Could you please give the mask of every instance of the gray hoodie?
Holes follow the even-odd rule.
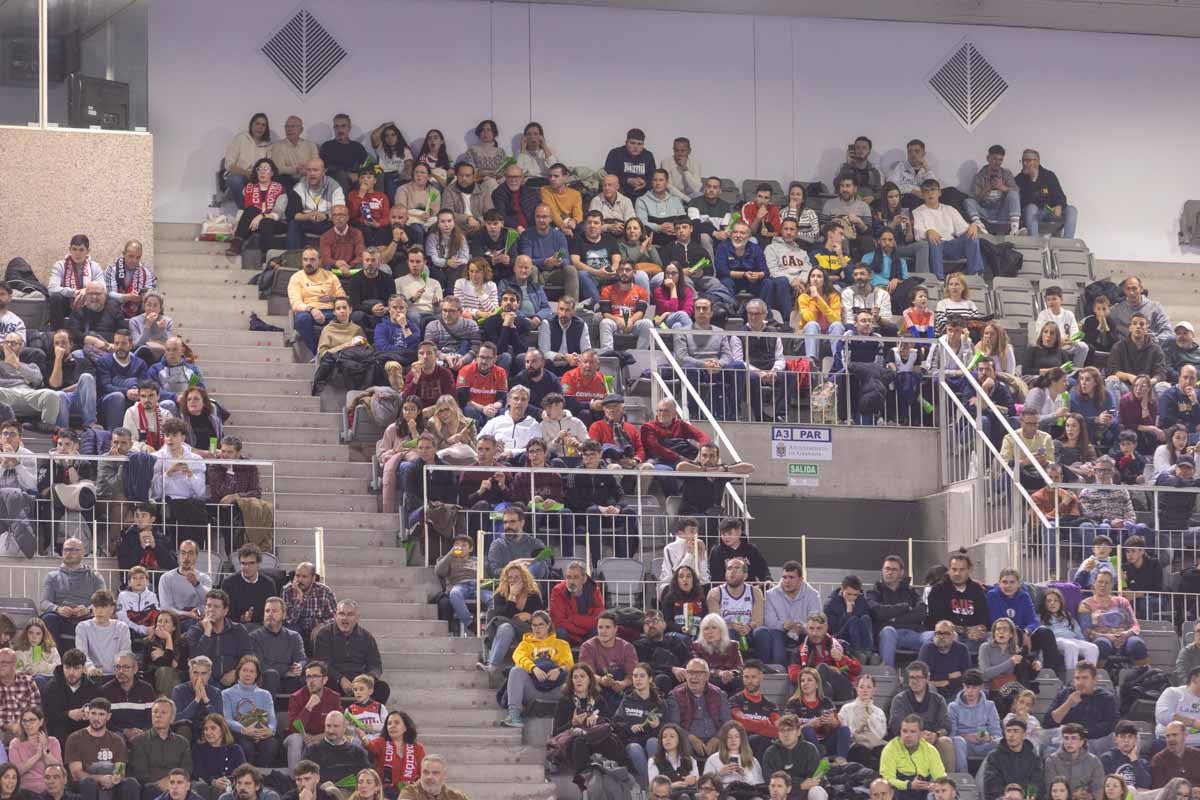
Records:
[[[42,377],[40,371],[35,365],[22,363],[15,367],[0,359],[0,388],[40,388],[42,384]]]
[[[92,571],[90,567],[82,564],[74,570],[62,565],[57,569],[48,572],[44,580],[40,608],[41,613],[56,611],[60,605],[88,607],[93,593],[106,587],[104,579]]]
[[[1105,772],[1098,757],[1089,753],[1084,744],[1074,758],[1061,749],[1045,758],[1045,785],[1049,786],[1055,778],[1061,776],[1066,778],[1072,790],[1085,785],[1089,787],[1093,797],[1102,797]]]

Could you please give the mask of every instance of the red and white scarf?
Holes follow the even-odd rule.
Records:
[[[284,191],[282,185],[278,182],[272,181],[264,192],[259,183],[248,184],[244,190],[244,203],[246,207],[256,207],[264,214],[270,213],[274,206],[277,199]]]
[[[154,411],[154,430],[149,429],[147,415],[143,404],[139,402],[137,405],[138,411],[139,427],[139,431],[143,436],[146,442],[152,449],[157,450],[163,446],[162,423],[160,411],[156,404]]]
[[[419,776],[415,747],[405,742],[402,753],[397,753],[398,749],[393,741],[389,738],[385,744],[384,762],[386,774],[384,778],[386,785],[396,786],[403,783],[409,783],[416,780]],[[402,768],[397,772],[397,767],[402,758]]]
[[[68,253],[63,260],[64,265],[62,279],[63,288],[82,289],[86,284],[90,276],[89,264],[90,258],[76,264]]]
[[[140,265],[134,269],[128,269],[123,256],[117,258],[113,265],[115,276],[115,289],[122,294],[135,293],[140,295],[147,285],[149,272],[145,267]],[[126,318],[135,316],[140,313],[141,300],[124,302],[122,307]]]

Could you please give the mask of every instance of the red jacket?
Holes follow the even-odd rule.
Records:
[[[792,654],[792,663],[788,667],[788,676],[793,684],[798,684],[801,669],[808,667],[814,668],[823,663],[827,664],[844,673],[853,685],[861,671],[861,663],[849,654],[849,645],[845,642],[841,642],[843,654],[842,658],[835,661],[830,654],[829,646],[833,640],[833,636],[827,636],[822,643],[811,646],[806,638]]]
[[[586,593],[590,587],[591,593],[588,611],[581,613],[577,599],[569,594],[565,581],[561,581],[552,588],[550,593],[549,612],[556,628],[565,630],[568,634],[568,639],[573,643],[578,644],[593,634],[600,613],[605,610],[602,589],[589,577],[582,589]]]
[[[611,422],[606,419],[599,419],[591,424],[588,430],[588,437],[602,444],[615,444]],[[625,434],[634,448],[634,454],[639,461],[645,461],[645,452],[638,427],[627,421],[622,422]]]
[[[677,416],[675,422],[669,427],[662,426],[656,419],[652,419],[643,424],[640,432],[644,448],[648,457],[670,464],[675,464],[681,460],[680,456],[663,444],[663,440],[676,438],[694,440],[700,445],[710,442],[709,436],[681,418]]]

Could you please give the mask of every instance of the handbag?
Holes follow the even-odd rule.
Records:
[[[582,739],[590,748],[594,748],[613,734],[611,723],[602,722],[588,728],[569,728],[552,737],[547,743],[547,754],[549,759],[556,764],[566,763],[570,757],[570,749],[574,741],[578,738]]]

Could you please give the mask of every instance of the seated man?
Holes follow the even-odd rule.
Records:
[[[763,421],[764,394],[771,393],[773,406],[772,419],[776,421],[785,421],[788,404],[786,375],[782,339],[766,331],[768,308],[764,300],[756,299],[747,303],[745,310],[747,330],[753,333],[768,333],[761,336],[747,336],[744,340],[746,368],[749,373],[749,400],[751,419],[755,421]]]
[[[876,661],[873,625],[867,604],[863,598],[863,587],[861,579],[856,575],[850,574],[843,577],[840,585],[827,599],[824,608],[833,635],[847,642],[858,659],[865,665]]]
[[[151,706],[156,696],[155,687],[137,677],[137,659],[131,651],[126,650],[116,655],[114,677],[101,685],[100,695],[112,704],[113,710],[110,726],[116,731],[122,734],[128,744],[132,744],[144,731],[151,727]]]
[[[709,536],[716,532],[716,519],[722,515],[721,509],[726,485],[733,479],[722,475],[748,475],[754,473],[754,466],[746,462],[722,463],[720,448],[716,442],[710,441],[700,445],[697,457],[693,460],[680,460],[675,466],[676,472],[697,473],[720,473],[712,477],[692,477],[683,481],[682,500],[679,513],[710,517],[706,520]]]
[[[999,144],[989,147],[985,164],[973,178],[969,197],[964,202],[964,208],[970,221],[985,232],[988,224],[1008,224],[1008,236],[1019,234],[1021,212],[1020,191],[1011,172],[1003,167],[1005,148]]]
[[[120,620],[115,619],[116,603],[112,593],[102,588],[93,593],[90,602],[93,617],[79,623],[75,630],[76,646],[87,658],[86,669],[89,676],[94,679],[114,674],[117,655],[131,649],[131,634],[128,625]]]
[[[746,293],[763,301],[779,314],[781,319],[786,321],[792,310],[792,299],[791,288],[786,278],[769,275],[762,247],[750,239],[750,226],[744,221],[737,221],[732,227],[729,239],[718,245],[714,259],[715,276],[735,298],[739,293]]]
[[[1115,746],[1100,756],[1105,775],[1120,775],[1125,781],[1127,786],[1137,791],[1150,790],[1152,783],[1149,761],[1141,756],[1139,745],[1139,730],[1133,722],[1122,721],[1117,723],[1114,732]]]
[[[273,579],[261,573],[262,551],[254,544],[246,543],[236,553],[240,567],[238,572],[225,578],[221,585],[231,601],[229,612],[233,619],[243,623],[262,623],[266,600],[277,595],[276,586]]]
[[[562,231],[551,226],[551,215],[549,207],[540,202],[535,210],[532,226],[522,233],[517,245],[519,254],[530,258],[532,265],[538,269],[541,283],[549,289],[556,290],[560,296],[568,296],[579,302],[581,286],[586,288],[585,297],[593,297],[598,293],[594,283],[588,275],[580,275],[574,266],[569,263],[568,256],[569,245]]]
[[[308,247],[302,253],[302,270],[292,275],[288,285],[288,296],[297,335],[314,355],[317,351],[320,328],[332,320],[333,303],[336,298],[347,296],[337,276],[320,266],[320,254],[316,248]]]
[[[559,375],[579,366],[581,354],[592,349],[589,326],[576,312],[577,301],[567,296],[563,296],[557,301],[555,318],[547,320],[538,330],[538,344],[551,369]]]
[[[697,757],[706,756],[717,751],[720,744],[716,736],[723,725],[732,719],[728,698],[724,692],[709,682],[710,669],[704,659],[694,658],[686,664],[685,682],[671,690],[667,698],[666,721],[679,725],[688,737],[692,753]]]
[[[1150,335],[1162,345],[1173,338],[1174,334],[1169,318],[1163,306],[1159,303],[1150,299],[1145,292],[1140,277],[1131,275],[1121,282],[1124,299],[1111,307],[1108,313],[1108,322],[1122,336],[1130,333],[1132,320],[1135,314],[1140,314],[1146,318]]]
[[[62,327],[71,311],[80,306],[85,287],[94,282],[99,282],[103,286],[103,268],[90,257],[90,241],[86,235],[77,234],[71,237],[67,256],[53,265],[50,270],[46,285],[49,295],[49,321],[53,328]]]
[[[322,781],[327,781],[335,785],[346,785],[348,779],[354,779],[360,771],[371,768],[371,761],[365,749],[353,739],[347,737],[346,732],[347,721],[342,711],[336,710],[327,713],[322,738],[304,748],[304,758],[313,762],[320,768]]]
[[[852,175],[842,173],[837,180],[837,196],[826,200],[822,209],[822,216],[840,222],[849,243],[850,255],[857,258],[868,252],[874,252],[875,242],[871,235],[871,211],[867,203],[858,197],[858,186],[856,178]]]
[[[541,202],[539,190],[526,182],[524,172],[519,165],[513,163],[504,168],[503,183],[492,192],[492,203],[494,208],[501,216],[504,226],[522,233],[533,226],[536,208]]]
[[[593,422],[589,427],[588,434],[590,438],[600,443],[606,461],[619,464],[625,469],[635,469],[645,462],[645,454],[638,427],[625,418],[624,396],[614,393],[606,396],[603,401],[603,417]]]
[[[417,359],[417,349],[421,341],[420,329],[412,324],[407,312],[407,303],[403,294],[390,294],[387,299],[387,316],[376,322],[373,334],[373,342],[377,353],[386,353],[388,358],[398,361],[405,370]]]
[[[221,686],[227,687],[233,685],[236,680],[236,666],[243,656],[252,654],[251,640],[244,626],[228,618],[230,604],[228,596],[222,589],[209,590],[205,603],[204,617],[189,630],[186,638],[189,650],[193,657],[201,655],[208,657],[211,661],[214,677]]]
[[[63,759],[81,796],[90,800],[97,800],[110,790],[113,800],[139,800],[140,792],[137,781],[131,777],[125,777],[125,768],[128,762],[128,749],[125,739],[117,732],[109,730],[108,725],[112,712],[111,702],[102,697],[97,697],[87,705],[87,727],[71,734],[63,747]]]
[[[638,197],[635,202],[635,212],[645,229],[651,232],[653,243],[658,246],[666,245],[675,239],[675,222],[686,217],[684,206],[679,197],[669,191],[669,175],[665,169],[655,169],[651,181],[651,190]]]
[[[499,287],[501,291],[510,289],[516,292],[518,296],[517,310],[529,323],[532,330],[539,331],[544,321],[548,320],[552,314],[547,296],[534,274],[533,259],[526,255],[517,255],[514,261],[512,276],[501,283]]]
[[[108,431],[120,426],[127,408],[139,401],[139,384],[147,378],[149,369],[144,360],[131,352],[132,342],[129,330],[122,328],[114,332],[110,351],[94,359],[97,376],[97,391],[100,398],[100,421]]]
[[[1118,710],[1115,698],[1110,691],[1097,685],[1097,667],[1088,661],[1078,661],[1074,673],[1073,686],[1062,686],[1043,722],[1046,729],[1062,727],[1062,737],[1064,749],[1069,728],[1072,723],[1082,726],[1088,750],[1094,753],[1104,753],[1113,746],[1113,733],[1118,717]]]
[[[390,687],[382,679],[382,661],[375,637],[359,624],[359,612],[357,603],[352,600],[344,599],[338,603],[334,624],[324,626],[314,635],[313,657],[324,662],[327,666],[330,679],[343,696],[352,696],[353,691],[352,678],[362,674],[370,674],[375,680],[372,697],[380,703],[386,703],[390,694]]]
[[[860,199],[869,206],[879,197],[883,183],[880,171],[869,161],[873,145],[872,141],[867,136],[858,136],[847,150],[847,156],[834,179],[835,187],[843,176],[854,177]]]
[[[643,636],[634,642],[639,661],[650,664],[653,672],[653,682],[663,698],[676,686],[683,682],[686,678],[685,666],[692,656],[692,651],[689,638],[666,633],[666,622],[661,611],[654,609],[647,609],[643,624]]]
[[[505,288],[501,293],[499,299],[499,312],[488,316],[479,326],[482,340],[493,345],[497,365],[508,371],[515,372],[513,362],[519,356],[523,356],[526,349],[525,341],[529,336],[532,329],[529,321],[519,311],[520,295],[513,288]]]
[[[962,676],[962,688],[955,699],[949,703],[950,734],[955,746],[957,764],[956,771],[962,772],[969,771],[968,759],[982,759],[995,750],[1002,736],[999,717],[995,705],[983,692],[983,674],[977,669],[967,669]]]
[[[320,157],[328,167],[333,180],[337,181],[345,193],[357,183],[358,171],[370,160],[364,145],[350,137],[352,124],[349,115],[339,113],[334,116],[332,124],[335,137],[322,143],[319,150]]]
[[[1176,424],[1183,425],[1189,433],[1200,431],[1200,403],[1197,399],[1197,368],[1188,363],[1179,369],[1177,384],[1167,389],[1159,395],[1159,408],[1158,427],[1164,430]]]
[[[176,772],[182,772],[185,778],[192,768],[191,741],[170,730],[176,715],[175,703],[167,697],[159,697],[151,703],[149,728],[130,742],[129,763],[129,774],[142,785],[141,800],[152,800],[166,793]]]
[[[745,368],[742,344],[740,337],[724,335],[724,330],[712,323],[713,303],[708,298],[700,297],[695,300],[693,309],[694,321],[690,329],[673,336],[674,356],[717,420],[724,420],[736,416],[738,405],[738,376]],[[696,417],[698,409],[689,394],[689,412]]]
[[[626,689],[632,685],[632,673],[639,660],[633,644],[617,636],[617,618],[612,610],[603,610],[598,616],[596,622],[596,634],[584,641],[580,647],[578,663],[590,666],[595,674],[603,696],[607,702],[619,704]]]
[[[160,502],[165,502],[168,509],[168,519],[172,521],[180,539],[190,538],[198,541],[203,537],[208,521],[206,505],[207,493],[206,470],[201,457],[184,442],[187,432],[186,426],[179,419],[168,419],[161,424],[165,444],[154,453],[157,457],[151,487],[151,497]]]
[[[323,737],[327,715],[331,712],[342,712],[341,695],[327,686],[328,670],[323,661],[309,661],[304,668],[304,686],[291,694],[288,701],[288,717],[294,730],[284,740],[289,768],[300,774],[300,762],[305,748],[320,741]]]
[[[457,382],[457,395],[463,414],[475,420],[477,428],[481,428],[484,423],[501,412],[505,405],[508,382],[508,376],[505,368],[496,364],[496,346],[491,342],[483,342],[479,347],[475,358],[460,369]]]
[[[325,162],[318,157],[308,162],[305,168],[305,180],[297,185],[295,193],[300,198],[300,205],[297,212],[288,223],[287,234],[287,250],[298,250],[305,246],[305,235],[320,236],[332,226],[330,217],[333,206],[345,205],[345,190],[334,179],[327,176]]]
[[[158,589],[161,608],[171,610],[179,616],[181,630],[185,633],[204,616],[207,595],[212,587],[212,580],[209,575],[196,569],[196,563],[198,556],[198,546],[196,542],[185,538],[179,545],[179,566],[167,572],[161,577]]]
[[[58,391],[43,388],[42,374],[36,365],[23,363],[18,359],[24,343],[20,335],[12,331],[3,336],[3,357],[0,361],[0,402],[7,403],[18,416],[35,415],[38,419],[34,428],[46,432],[53,432],[60,416],[60,409],[64,399]]]
[[[283,795],[283,800],[338,800],[346,795],[336,787],[330,784],[323,784],[321,778],[320,767],[311,760],[304,759],[298,761],[292,769],[296,785],[295,789]],[[220,800],[241,800],[240,794],[236,799],[225,794]],[[261,798],[250,798],[250,800],[272,800],[269,795]],[[322,739],[321,735],[312,736],[314,744]],[[264,794],[271,791],[264,788]]]
[[[303,669],[307,661],[304,642],[311,630],[303,628],[303,618],[298,612],[296,627],[304,632],[304,639],[298,630],[283,626],[288,610],[283,599],[272,596],[265,601],[263,625],[255,629],[250,635],[253,652],[260,660],[263,673],[263,686],[273,694],[294,692],[303,685]],[[312,595],[319,598],[323,584],[314,583],[309,588]],[[312,579],[312,565],[306,562],[304,566],[306,579]],[[300,567],[297,567],[297,578],[285,588],[285,593],[299,581]],[[295,597],[295,590],[287,595]]]
[[[492,435],[496,440],[504,458],[511,460],[523,453],[529,441],[538,435],[540,427],[536,418],[528,413],[530,405],[530,390],[522,385],[515,385],[507,392],[507,410],[502,414],[498,414],[490,419],[479,432],[480,435]]]
[[[896,336],[898,332],[897,320],[893,317],[890,296],[886,289],[873,285],[871,281],[871,268],[862,262],[854,265],[851,271],[852,284],[841,292],[842,320],[847,329],[853,327],[858,313],[865,310],[871,314],[873,328],[884,336]]]
[[[84,428],[95,426],[97,421],[96,377],[93,373],[94,368],[92,361],[73,349],[69,331],[64,328],[54,332],[52,340],[52,362],[42,369],[47,388],[60,393],[60,412],[56,425],[60,428],[69,428],[72,414],[81,420]],[[0,289],[1,296],[5,289]]]
[[[1177,381],[1179,371],[1186,365],[1190,365],[1200,370],[1200,344],[1195,341],[1194,334],[1195,330],[1193,324],[1184,320],[1174,325],[1174,339],[1166,342],[1162,346],[1167,362],[1167,380],[1171,382]]]
[[[139,241],[131,239],[125,243],[122,253],[104,272],[104,280],[110,298],[121,304],[122,312],[127,319],[141,314],[142,298],[144,293],[156,288],[158,282],[150,266],[142,262],[143,246]]]
[[[718,244],[728,238],[731,219],[735,210],[728,202],[721,198],[721,181],[719,177],[711,176],[703,179],[702,194],[692,199],[688,204],[687,213],[693,224],[694,232],[708,251],[712,254]]]
[[[941,280],[945,277],[943,262],[945,258],[954,259],[966,258],[968,275],[983,274],[983,265],[978,236],[978,225],[967,223],[953,206],[940,203],[941,185],[935,178],[923,182],[921,188],[925,203],[913,211],[913,226],[918,236],[923,236],[929,243],[930,270]]]
[[[655,169],[655,160],[652,152],[645,148],[645,134],[640,128],[632,128],[627,131],[625,144],[608,151],[604,166],[604,173],[618,176],[621,193],[634,201],[648,191],[650,187],[649,179]]]
[[[494,208],[490,208],[481,215],[482,225],[468,236],[469,252],[471,259],[482,258],[491,266],[493,278],[499,285],[512,275],[514,260],[516,256],[515,246],[518,238],[517,231],[505,227],[503,215]]]
[[[595,285],[600,286],[615,280],[617,268],[622,260],[617,239],[605,229],[601,211],[592,210],[585,215],[581,231],[571,241],[571,263],[580,275],[587,275]],[[599,304],[599,296],[591,298],[595,305]]]
[[[46,715],[45,724],[46,733],[64,743],[70,734],[87,726],[87,714],[86,705],[93,699],[99,696],[99,688],[95,682],[86,678],[86,655],[76,648],[64,649],[61,658],[62,663],[41,693],[40,703]],[[31,691],[27,699],[19,708],[26,708],[29,704],[38,702]]]
[[[1118,397],[1130,392],[1136,376],[1144,374],[1150,377],[1152,384],[1164,382],[1166,375],[1166,360],[1160,345],[1152,335],[1148,318],[1138,311],[1130,318],[1127,335],[1118,341],[1109,354],[1106,368],[1107,376],[1105,380],[1106,388],[1110,395]]]
[[[843,285],[846,281],[845,269],[850,262],[849,248],[846,242],[846,226],[839,219],[832,219],[822,227],[820,244],[811,251],[810,255],[815,267],[820,269],[824,272],[827,284]]]
[[[1025,795],[1026,787],[1038,797],[1044,792],[1044,770],[1043,763],[1034,742],[1027,741],[1027,722],[1009,714],[1003,722],[1003,740],[997,743],[994,750],[987,757],[982,768],[982,797],[996,798],[1006,794],[1006,787],[1015,784],[1021,787],[1021,798]]]
[[[166,340],[163,358],[158,362],[149,368],[147,379],[156,382],[160,389],[160,401],[166,404],[166,408],[174,413],[178,413],[178,399],[190,386],[197,385],[204,387],[204,378],[196,364],[185,359],[185,347],[183,339],[174,335]]]
[[[332,226],[320,235],[319,248],[322,266],[340,276],[349,279],[351,271],[361,267],[365,245],[362,231],[349,225],[350,213],[346,205],[338,204],[331,209]]]
[[[596,634],[596,621],[605,609],[603,594],[598,584],[587,574],[585,565],[579,561],[572,561],[564,571],[564,579],[554,586],[550,592],[549,609],[555,628],[557,636],[577,646]]]
[[[454,215],[456,224],[460,226],[465,234],[471,237],[482,231],[486,212],[492,210],[490,194],[485,193],[483,184],[476,181],[475,166],[467,161],[459,161],[454,167],[454,179],[446,189],[441,200],[441,210],[450,210]],[[489,178],[493,185],[496,180]]]
[[[495,538],[489,546],[485,563],[487,577],[498,577],[506,565],[514,561],[518,561],[528,568],[535,578],[542,579],[549,575],[552,560],[544,543],[534,535],[525,533],[525,508],[519,502],[506,507],[502,513],[503,535]]]
[[[164,434],[164,424],[174,418],[176,407],[174,403],[161,401],[160,388],[158,383],[146,377],[138,385],[138,402],[125,411],[122,427],[131,433],[134,441],[144,442],[152,449],[156,450],[161,447],[165,441]]]
[[[404,398],[415,397],[423,409],[432,407],[442,395],[454,395],[454,375],[448,368],[438,363],[438,353],[437,346],[433,341],[426,340],[421,342],[417,349],[417,360],[408,372],[402,394]]]
[[[478,324],[473,320],[463,315],[461,300],[455,296],[443,297],[440,306],[440,317],[431,321],[426,328],[424,335],[426,341],[432,341],[438,348],[438,361],[456,374],[464,366],[472,362],[479,351],[481,340]]]
[[[1056,175],[1052,171],[1041,168],[1039,151],[1026,148],[1022,154],[1022,171],[1014,178],[1019,191],[1024,226],[1031,237],[1040,236],[1040,222],[1061,220],[1063,224],[1062,237],[1072,240],[1075,236],[1077,223],[1077,208],[1069,204]]]
[[[611,542],[616,558],[628,557],[638,547],[637,538],[630,536],[630,526],[637,514],[636,508],[621,501],[624,496],[619,479],[606,469],[602,459],[602,445],[586,437],[578,447],[580,468],[589,472],[571,475],[566,503],[573,512],[584,515],[584,526],[590,541],[593,564],[598,561],[606,543]],[[548,396],[546,413],[543,418],[544,427],[551,408]]]
[[[206,656],[195,656],[188,661],[188,679],[176,685],[172,691],[171,696],[177,710],[176,717],[182,725],[178,725],[176,729],[189,731],[193,740],[201,740],[204,721],[209,714],[223,715],[223,700],[221,687],[212,680],[212,661]]]
[[[805,625],[806,635],[800,646],[789,653],[787,668],[789,680],[794,684],[798,684],[801,670],[809,667],[817,669],[825,683],[833,683],[848,694],[861,671],[861,663],[850,654],[848,644],[830,635],[827,616],[822,612],[814,612],[809,615]]]
[[[1002,458],[1006,459],[1005,463],[1011,463],[1016,456],[1023,467],[1029,463],[1028,451],[1043,467],[1049,464],[1053,456],[1054,446],[1050,435],[1039,428],[1040,414],[1038,409],[1027,405],[1023,407],[1020,419],[1020,427],[1012,433],[1006,435],[1001,448]],[[1027,490],[1034,491],[1041,488],[1044,483],[1034,472],[1022,470],[1020,480]],[[1022,443],[1025,449],[1020,448]]]
[[[570,176],[568,168],[559,162],[548,169],[548,185],[540,188],[540,201],[551,209],[552,224],[569,237],[574,237],[578,226],[583,222],[582,196],[578,191],[568,186]]]
[[[806,632],[806,623],[810,615],[821,612],[821,601],[818,592],[801,578],[802,568],[798,561],[790,560],[783,564],[781,580],[764,594],[764,609],[763,626],[752,632],[752,642],[755,651],[765,663],[780,665],[786,663],[788,651],[795,648]]]
[[[797,238],[799,231],[798,221],[790,217],[781,222],[780,233],[763,251],[769,274],[786,279],[793,292],[803,287],[803,283],[812,267],[807,250]]]
[[[666,170],[669,178],[669,191],[686,203],[692,198],[701,195],[704,174],[697,160],[693,158],[690,140],[686,137],[677,137],[673,140],[672,159],[659,159],[659,168]]]
[[[912,587],[911,578],[904,575],[905,569],[904,561],[897,555],[887,555],[881,567],[881,579],[866,593],[866,601],[876,625],[880,627],[878,633],[879,653],[884,664],[894,667],[897,647],[913,651],[919,650],[922,643],[921,634],[924,630],[926,611],[922,594]]]
[[[589,205],[589,211],[596,211],[602,214],[604,230],[611,235],[618,238],[623,237],[625,222],[636,215],[632,201],[620,191],[620,178],[616,175],[605,175],[601,180],[600,192],[591,201]]]
[[[764,598],[761,589],[746,582],[748,574],[748,563],[744,558],[734,556],[724,563],[725,583],[713,586],[706,595],[706,606],[708,613],[719,614],[726,623],[730,637],[742,643],[750,644],[752,632],[763,627],[764,615]],[[760,657],[767,654],[758,653]]]
[[[429,274],[424,251],[421,247],[414,245],[408,249],[406,259],[407,271],[398,277],[395,282],[396,292],[402,296],[406,302],[409,324],[419,332],[423,332],[428,323],[437,316],[443,297],[443,288],[440,282]]]
[[[614,350],[614,337],[618,333],[636,336],[636,348],[640,350],[649,349],[651,332],[654,324],[652,319],[645,317],[649,304],[649,295],[646,289],[634,283],[635,269],[633,263],[625,262],[617,268],[617,282],[606,285],[601,293],[602,315],[599,325],[600,349],[606,352]]]
[[[1073,797],[1079,797],[1075,792],[1082,788],[1091,793],[1090,797],[1101,797],[1105,778],[1103,767],[1098,757],[1088,751],[1087,742],[1087,731],[1083,725],[1076,723],[1068,723],[1062,729],[1062,748],[1045,757],[1045,785],[1049,785],[1054,779],[1060,776],[1067,777]]]
[[[1200,780],[1200,749],[1188,746],[1185,741],[1187,727],[1183,722],[1173,721],[1167,725],[1165,735],[1166,747],[1154,755],[1150,761],[1152,787],[1161,788],[1170,780],[1177,777],[1182,778],[1189,783]]]
[[[760,183],[756,186],[754,197],[750,199],[741,208],[741,218],[750,226],[751,234],[760,245],[765,249],[781,231],[781,220],[779,207],[772,202],[772,189],[770,183]]]
[[[642,424],[639,432],[647,458],[652,460],[657,464],[675,468],[679,462],[691,456],[699,454],[699,447],[712,440],[707,434],[683,419],[679,414],[677,403],[673,398],[665,398],[657,404],[654,418]],[[723,561],[720,572],[723,576]],[[719,573],[713,570],[714,575]]]
[[[770,745],[780,734],[777,725],[780,720],[780,712],[777,705],[761,693],[764,665],[755,658],[744,662],[741,675],[744,689],[730,697],[731,716],[745,728],[749,738],[749,743],[756,757],[761,760]]]
[[[599,357],[595,350],[587,349],[577,355],[569,354],[565,357],[576,363],[575,367],[566,371],[562,377],[562,390],[567,409],[586,425],[603,417],[603,399],[608,393],[608,385],[599,367]]]
[[[174,570],[177,565],[177,560],[170,544],[161,530],[155,527],[156,512],[152,504],[145,502],[136,504],[134,508],[134,523],[123,532],[117,544],[118,564],[123,571],[139,565],[151,570]]]
[[[268,157],[276,164],[278,171],[278,178],[285,187],[291,189],[296,183],[304,178],[306,165],[311,160],[319,157],[319,152],[315,143],[303,137],[304,123],[301,117],[293,115],[286,117],[284,128],[285,137],[272,143],[268,150]]]
[[[945,777],[946,771],[937,748],[926,739],[922,717],[911,713],[904,717],[897,727],[898,735],[886,744],[880,756],[880,774],[895,790],[895,800],[924,800],[931,795],[932,780]]]

